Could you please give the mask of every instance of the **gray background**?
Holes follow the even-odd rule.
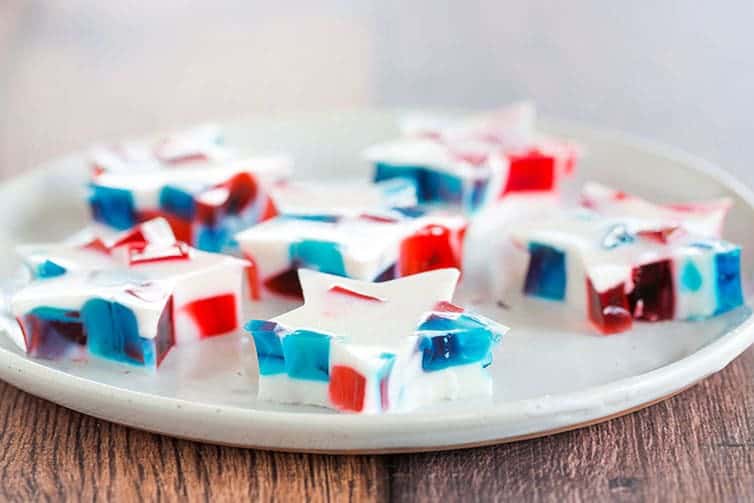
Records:
[[[0,173],[9,174],[33,167],[43,160],[96,141],[215,119],[236,119],[258,114],[290,113],[372,106],[418,106],[487,107],[524,97],[535,99],[544,114],[584,121],[670,143],[710,159],[754,185],[754,171],[749,167],[750,118],[754,109],[754,2],[737,0],[726,2],[659,1],[609,2],[596,0],[552,2],[542,0],[469,2],[371,2],[327,0],[319,2],[214,1],[0,0]]]

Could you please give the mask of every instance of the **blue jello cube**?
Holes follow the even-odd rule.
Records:
[[[131,191],[120,189],[96,185],[92,185],[89,200],[93,218],[97,221],[119,230],[126,230],[131,228],[137,223],[136,212],[133,197]]]
[[[289,248],[289,258],[292,263],[319,271],[342,276],[346,276],[344,261],[338,244],[333,242],[313,240],[305,240],[292,243]]]
[[[565,300],[566,286],[567,281],[565,261],[565,253],[553,247],[537,243],[529,243],[529,249],[530,259],[524,289],[525,294],[552,300]]]
[[[189,221],[193,219],[196,210],[193,196],[179,188],[167,185],[161,189],[159,199],[159,205],[162,210],[181,219]]]
[[[278,326],[276,323],[262,320],[252,320],[246,324],[245,329],[250,332],[254,341],[260,374],[264,376],[280,374],[285,373],[285,361],[281,339],[278,330]]]
[[[86,329],[89,351],[96,356],[124,363],[147,367],[157,367],[174,343],[172,316],[172,309],[169,302],[159,319],[156,338],[141,337],[136,317],[132,310],[117,302],[97,298],[87,301],[80,314]]]
[[[329,360],[330,340],[329,336],[309,330],[296,330],[283,337],[282,345],[286,372],[289,377],[297,379],[328,382],[329,378]]]
[[[474,363],[478,363],[486,365],[491,361],[491,350],[498,337],[484,324],[472,317],[464,314],[456,317],[433,314],[425,322],[420,325],[418,330],[422,335],[419,345],[419,349],[422,353],[422,368],[426,371],[434,371],[443,370],[449,367]]]
[[[743,297],[741,281],[740,260],[740,249],[735,249],[731,251],[723,253],[717,253],[715,256],[715,262],[717,309],[716,313],[724,313],[742,305],[743,303]]]

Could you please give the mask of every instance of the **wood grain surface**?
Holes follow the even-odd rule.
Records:
[[[0,383],[0,501],[72,500],[135,501],[493,501],[745,501],[754,499],[754,351],[749,350],[723,371],[678,396],[637,413],[577,431],[524,442],[450,452],[380,456],[333,456],[275,453],[200,444],[138,431],[79,414]]]

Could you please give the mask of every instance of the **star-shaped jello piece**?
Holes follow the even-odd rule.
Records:
[[[270,320],[253,320],[245,326],[253,338],[259,369],[259,398],[271,401],[317,405],[344,411],[372,413],[411,409],[437,401],[488,395],[493,387],[486,369],[492,362],[492,349],[506,331],[506,327],[450,303],[459,275],[456,269],[440,269],[382,283],[370,283],[302,269],[299,273],[305,301],[303,306]]]

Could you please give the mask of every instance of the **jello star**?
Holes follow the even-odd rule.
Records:
[[[413,408],[440,400],[491,394],[491,381],[486,370],[492,360],[492,349],[508,328],[449,303],[460,273],[454,269],[440,269],[382,283],[371,283],[300,269],[299,274],[305,301],[303,306],[270,320],[254,320],[245,325],[254,340],[259,367],[259,398],[265,400],[316,405],[345,411],[375,413]]]

